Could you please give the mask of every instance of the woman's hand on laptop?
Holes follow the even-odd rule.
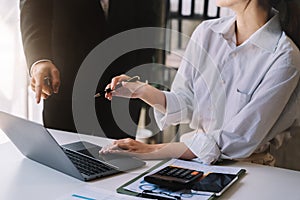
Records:
[[[182,142],[176,142],[156,144],[149,144],[143,143],[129,138],[127,139],[122,139],[114,141],[113,143],[102,148],[99,152],[101,154],[110,154],[108,153],[117,154],[130,156],[137,157],[143,159],[164,159],[173,158],[192,159],[196,157],[196,155]]]
[[[154,144],[156,145],[151,144],[147,144],[137,141],[133,139],[128,138],[126,139],[122,139],[114,141],[113,143],[102,148],[99,152],[101,154],[110,154],[108,153],[116,154],[132,156],[144,159],[156,159],[157,157],[158,156],[155,156],[156,152],[161,148],[162,144]]]

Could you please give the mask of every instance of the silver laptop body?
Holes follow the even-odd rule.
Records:
[[[46,128],[39,124],[0,111],[0,127],[3,131],[19,150],[24,155],[28,158],[42,164],[54,169],[83,181],[87,181],[106,176],[126,171],[146,165],[145,162],[139,159],[133,157],[113,155],[102,156],[98,153],[101,147],[91,143],[83,141],[68,144],[60,146],[48,131]],[[84,166],[81,164],[78,165],[77,161],[80,157],[83,161]],[[104,171],[101,167],[104,166]]]

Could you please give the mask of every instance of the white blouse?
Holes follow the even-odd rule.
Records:
[[[202,22],[193,33],[175,78],[170,92],[164,92],[166,97],[166,113],[163,114],[156,110],[155,115],[158,126],[162,129],[172,124],[189,123],[190,127],[196,130],[184,137],[183,141],[196,156],[204,163],[212,163],[221,158],[233,159],[238,158],[245,158],[258,151],[265,151],[268,147],[269,143],[275,140],[276,136],[288,133],[288,129],[292,126],[298,125],[299,116],[298,85],[299,80],[300,54],[298,49],[288,36],[281,30],[278,13],[240,46],[236,46],[235,25],[235,16],[212,20]]]

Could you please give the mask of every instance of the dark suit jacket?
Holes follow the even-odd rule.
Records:
[[[35,61],[46,58],[52,60],[60,72],[61,78],[61,85],[59,93],[52,96],[44,101],[43,119],[46,127],[76,132],[72,115],[72,94],[73,84],[78,70],[82,62],[91,50],[109,36],[132,28],[148,26],[161,26],[159,6],[162,0],[111,0],[110,3],[108,20],[106,20],[99,0],[21,0],[20,6],[21,22],[21,28],[24,50],[28,66],[31,66]],[[155,53],[153,50],[142,50],[127,54],[118,59],[108,68],[103,76],[99,78],[99,85],[98,90],[103,90],[105,86],[113,76],[124,73],[136,65],[151,62],[152,58]],[[112,116],[110,108],[110,102],[104,99],[96,101],[96,107],[98,119],[101,126],[107,136],[113,138],[122,138],[129,136],[119,129]],[[138,110],[136,106],[131,112],[133,120],[137,122],[138,118]]]

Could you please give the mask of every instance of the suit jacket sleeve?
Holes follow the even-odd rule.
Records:
[[[51,26],[52,18],[53,4],[51,0],[20,0],[20,24],[23,46],[27,62],[28,68],[30,68],[32,64],[38,60],[43,59],[47,59],[52,60],[51,38],[51,34],[52,24]]]

